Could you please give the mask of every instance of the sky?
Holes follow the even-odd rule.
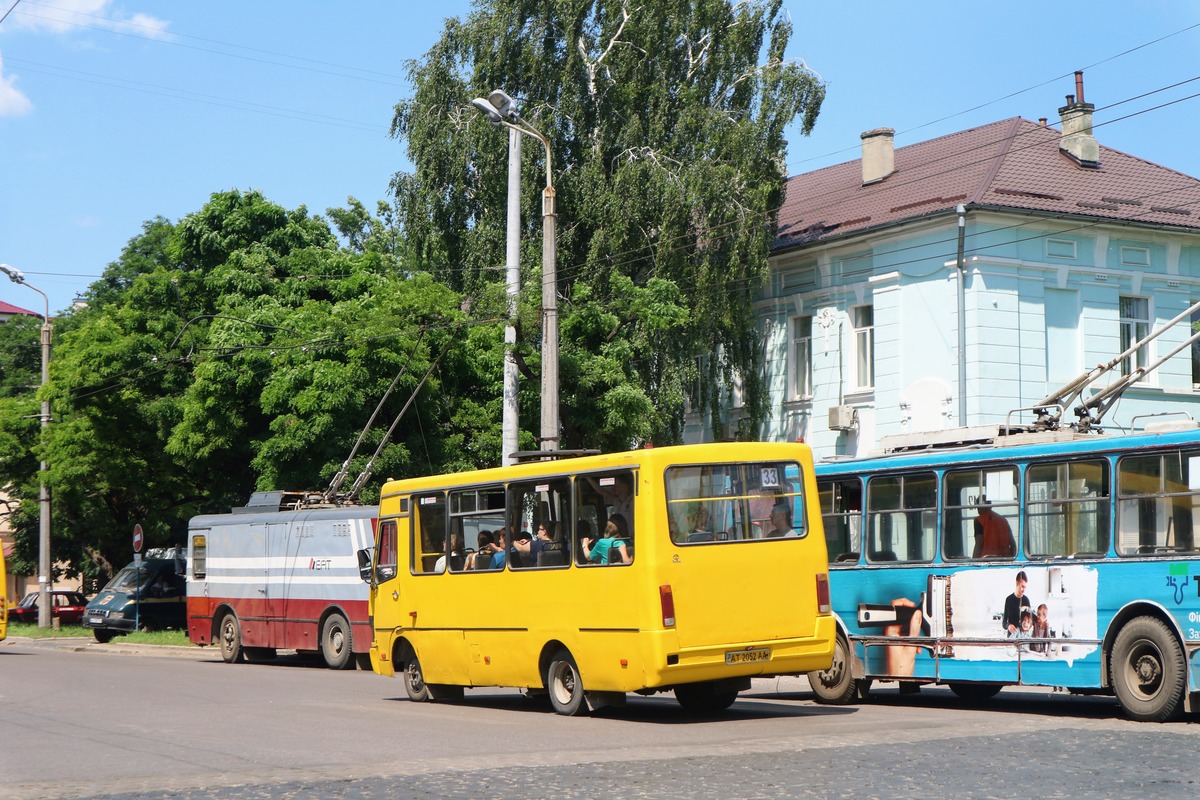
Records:
[[[200,209],[215,191],[257,189],[275,204],[322,213],[354,196],[373,210],[395,172],[409,170],[403,143],[387,136],[395,104],[410,94],[404,65],[426,53],[443,32],[446,17],[465,17],[476,5],[468,0],[353,0],[336,4],[306,0],[213,0],[185,3],[136,0],[0,0],[0,258],[48,296],[51,316],[68,307],[141,230],[144,222],[159,216],[176,221]],[[807,3],[783,0],[795,28],[787,56],[804,63],[827,83],[827,97],[811,137],[791,129],[787,165],[791,175],[859,158],[862,131],[891,126],[900,147],[1010,117],[1047,118],[1055,128],[1066,95],[1075,93],[1074,70],[1085,72],[1085,101],[1095,104],[1095,134],[1101,144],[1200,179],[1200,0],[1093,0],[1087,3],[968,4],[935,0]],[[28,288],[0,278],[0,300],[41,313],[44,300]]]

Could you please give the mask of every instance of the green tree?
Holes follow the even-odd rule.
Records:
[[[466,20],[448,19],[442,37],[424,57],[408,66],[415,93],[397,106],[391,132],[404,141],[415,171],[393,179],[408,257],[472,298],[497,279],[504,258],[507,150],[504,137],[468,104],[498,86],[519,100],[523,115],[551,139],[558,200],[563,446],[621,448],[644,441],[678,440],[687,387],[702,379],[698,398],[720,435],[718,386],[740,375],[754,430],[766,411],[753,300],[762,283],[784,185],[785,128],[799,117],[802,133],[811,131],[824,96],[823,83],[805,67],[784,57],[792,29],[779,1],[678,0],[637,5],[619,0],[498,0],[480,5]],[[527,286],[538,296],[541,158],[525,156],[522,241]],[[535,300],[523,288],[522,357],[535,370],[540,320]],[[527,391],[522,408],[537,409],[537,395]]]
[[[53,556],[89,574],[120,566],[128,557],[132,525],[142,524],[148,547],[182,543],[189,517],[243,504],[253,489],[321,490],[329,484],[393,379],[402,374],[350,468],[354,479],[427,371],[431,375],[375,464],[375,474],[397,476],[478,466],[499,460],[498,401],[493,397],[489,369],[501,334],[496,316],[463,326],[460,296],[426,275],[402,269],[386,244],[387,221],[363,216],[359,203],[327,213],[365,236],[343,248],[324,218],[277,206],[256,191],[215,193],[202,209],[176,222],[150,220],[87,293],[88,306],[58,321],[49,392],[55,421],[41,445],[36,421],[20,417],[36,406],[31,392],[0,398],[0,480],[12,483],[22,507],[16,519],[20,552],[32,553],[36,537],[37,457],[46,453],[53,496]],[[11,348],[0,334],[0,365],[22,354],[26,336],[15,335]],[[28,380],[28,364],[23,361],[13,385]],[[365,501],[377,496],[378,478],[362,493]],[[485,358],[477,359],[469,348],[480,345]]]

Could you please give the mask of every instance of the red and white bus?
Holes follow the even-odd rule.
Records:
[[[199,645],[219,644],[225,662],[270,659],[281,649],[320,654],[330,668],[353,668],[356,662],[368,665],[372,635],[368,619],[368,588],[360,578],[356,552],[373,545],[378,506],[334,506],[307,503],[305,494],[284,492],[256,492],[248,505],[227,514],[197,516],[190,521],[188,538],[187,623],[189,639]]]

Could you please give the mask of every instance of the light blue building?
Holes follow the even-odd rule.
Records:
[[[1093,106],[1083,101],[1080,75],[1061,112],[1060,129],[1016,117],[895,150],[890,128],[864,132],[862,159],[789,178],[771,262],[770,281],[758,303],[772,411],[759,439],[806,440],[820,456],[864,454],[880,450],[881,440],[904,434],[1034,421],[1030,408],[1090,368],[1113,361],[1127,346],[1182,314],[1181,321],[1083,392],[1085,400],[1128,371],[1151,365],[1181,348],[1116,401],[1101,422],[1108,430],[1141,428],[1144,414],[1200,411],[1200,368],[1195,347],[1185,342],[1200,314],[1188,309],[1200,300],[1200,180],[1102,146],[1092,134]],[[687,440],[712,438],[699,414],[688,418]],[[738,419],[737,394],[732,391],[727,420]],[[1067,407],[1064,424],[1077,418]]]

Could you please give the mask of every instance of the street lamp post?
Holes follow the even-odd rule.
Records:
[[[38,624],[40,628],[48,628],[51,624],[49,577],[51,573],[50,544],[50,509],[49,490],[46,482],[47,462],[43,459],[40,463],[39,513],[39,547],[38,570],[39,597],[38,606]],[[45,432],[50,420],[49,402],[44,392],[48,379],[52,325],[50,320],[48,295],[26,281],[22,272],[6,264],[0,264],[0,270],[14,282],[25,286],[41,295],[45,305],[41,335],[42,362],[41,367],[41,388],[43,395],[40,418],[43,435],[43,449],[45,445]]]
[[[542,212],[543,216],[542,353],[540,450],[553,451],[558,449],[559,435],[558,318],[557,305],[555,192],[552,181],[551,150],[549,140],[519,115],[515,101],[502,90],[493,90],[486,99],[476,98],[471,103],[488,116],[493,125],[507,127],[510,134],[510,181],[508,231],[511,265],[514,234],[520,221],[513,213],[513,165],[515,160],[519,179],[519,134],[529,135],[539,140],[545,147],[546,184],[543,193]],[[510,302],[510,316],[514,316],[515,292],[513,288],[513,275],[510,268],[509,278]],[[517,194],[519,206],[519,184]]]

